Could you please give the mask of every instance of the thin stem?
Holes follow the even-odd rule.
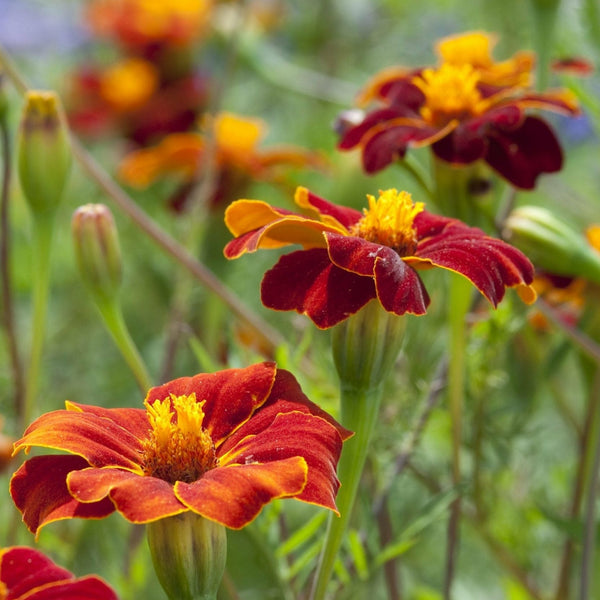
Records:
[[[106,325],[122,355],[133,374],[143,395],[152,387],[152,382],[145,365],[130,335],[124,319],[121,307],[116,301],[111,300],[107,300],[97,304]]]
[[[14,407],[20,431],[24,426],[24,414],[25,380],[17,342],[18,338],[14,316],[13,299],[11,280],[10,254],[11,248],[10,239],[9,206],[11,172],[12,168],[9,133],[5,117],[0,117],[0,140],[3,165],[1,194],[0,199],[0,279],[2,303],[3,308],[2,313],[3,325],[6,333],[8,352],[11,365],[14,388]]]
[[[340,546],[347,529],[366,458],[371,436],[377,421],[382,394],[382,386],[370,389],[361,389],[342,387],[341,406],[341,421],[345,427],[355,432],[354,436],[345,442],[343,450],[338,466],[338,476],[342,484],[336,502],[340,517],[330,514],[325,540],[325,544],[319,561],[310,600],[322,600],[327,597],[327,589]]]
[[[32,290],[33,302],[32,337],[27,375],[27,383],[25,397],[24,421],[29,424],[35,411],[35,403],[38,390],[43,346],[46,330],[47,308],[50,277],[50,257],[54,227],[54,214],[33,215],[32,250]]]
[[[388,598],[391,600],[401,600],[403,595],[399,578],[398,567],[397,563],[400,558],[396,558],[386,561],[384,565],[384,573],[386,585],[388,592]],[[385,496],[380,509],[376,515],[376,519],[379,531],[380,547],[384,548],[393,541],[393,533],[391,520],[388,507],[387,496]]]
[[[470,307],[471,297],[471,284],[462,277],[453,276],[450,283],[449,306],[449,324],[450,328],[449,341],[448,394],[452,433],[452,480],[455,487],[459,486],[461,479],[460,453],[462,441],[462,420],[465,372],[466,340],[465,319]],[[459,542],[460,526],[461,501],[460,495],[451,503],[447,537],[447,548],[444,587],[444,600],[450,599]]]
[[[580,581],[579,600],[586,600],[590,598],[591,578],[594,557],[596,534],[596,500],[600,475],[600,411],[595,411],[595,418],[592,426],[590,446],[593,450],[593,459],[589,481],[587,486],[584,510],[584,528],[583,549]],[[600,398],[600,369],[597,367],[593,380],[590,401],[594,403],[598,402]]]
[[[398,163],[405,171],[409,173],[420,187],[427,197],[428,201],[435,202],[435,199],[433,191],[427,180],[425,173],[421,166],[417,163],[415,159],[409,155],[407,155]]]
[[[268,348],[271,353],[285,341],[282,335],[247,307],[240,298],[222,284],[218,278],[146,214],[124,190],[120,187],[85,149],[76,137],[71,135],[71,144],[73,155],[81,167],[91,178],[136,225],[163,250],[190,272],[193,276],[212,292],[220,297],[223,301],[238,318],[247,324],[264,347]],[[28,87],[4,49],[0,45],[0,63],[7,76],[21,93],[25,93]]]

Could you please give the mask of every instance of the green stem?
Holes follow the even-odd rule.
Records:
[[[116,300],[110,299],[106,299],[102,301],[97,300],[97,304],[106,325],[127,364],[130,368],[144,396],[152,386],[152,383],[146,367],[130,335],[124,319],[121,307]]]
[[[551,58],[555,35],[557,13],[560,4],[560,0],[531,0],[535,21],[533,29],[533,41],[536,54],[536,87],[538,91],[544,91],[548,86]]]
[[[32,250],[32,288],[33,303],[32,336],[24,406],[24,423],[29,423],[32,419],[35,409],[35,404],[39,383],[42,353],[46,329],[47,309],[50,275],[50,257],[54,227],[54,212],[33,215]]]
[[[370,441],[378,415],[383,390],[381,386],[371,389],[354,389],[347,387],[341,389],[341,422],[349,429],[355,432],[354,436],[345,443],[338,467],[338,475],[342,484],[336,501],[340,516],[331,514],[329,518],[324,547],[320,559],[311,596],[312,600],[323,600],[326,596],[327,589],[340,546],[347,529],[367,454]]]
[[[455,487],[460,484],[461,478],[460,453],[462,438],[462,419],[465,376],[466,340],[466,330],[465,319],[470,307],[472,288],[469,281],[461,277],[454,276],[450,283],[449,306],[450,310],[448,315],[450,331],[449,338],[448,392],[452,434],[452,480]],[[459,536],[460,514],[460,494],[452,503],[448,526],[446,564],[444,588],[444,599],[451,599],[451,591],[454,575]]]

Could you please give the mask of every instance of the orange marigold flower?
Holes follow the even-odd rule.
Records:
[[[103,98],[115,109],[119,111],[130,111],[146,103],[157,90],[159,82],[159,76],[156,68],[150,61],[133,57],[121,61],[112,66],[102,73],[100,77],[100,92]]]
[[[88,20],[92,28],[97,34],[114,38],[128,46],[139,47],[159,43],[179,45],[188,44],[200,35],[207,27],[212,7],[212,0],[171,0],[167,2],[160,0],[93,0],[88,9]]]
[[[529,89],[532,60],[530,53],[521,53],[506,61],[498,63],[493,61],[490,54],[492,38],[480,31],[442,40],[437,46],[442,61],[438,66],[411,70],[398,67],[391,67],[376,75],[359,97],[359,104],[375,100],[378,104],[373,111],[350,118],[341,117],[338,124],[340,136],[338,149],[345,150],[361,147],[364,171],[371,173],[379,171],[396,159],[403,159],[409,147],[429,145],[437,158],[454,165],[465,165],[482,160],[515,186],[526,189],[533,188],[539,174],[558,171],[562,166],[562,150],[549,125],[539,117],[526,114],[527,109],[542,109],[574,115],[579,112],[573,95],[562,90],[537,94]]]
[[[332,327],[355,313],[375,297],[386,311],[400,315],[408,313],[422,316],[426,311],[430,299],[417,270],[438,267],[464,275],[495,306],[503,298],[506,287],[516,287],[525,301],[533,302],[536,294],[531,287],[533,267],[526,257],[517,249],[457,220],[429,213],[420,202],[414,203],[410,194],[392,189],[380,192],[379,199],[368,195],[369,207],[362,212],[330,203],[304,188],[298,188],[294,201],[310,215],[304,216],[271,206],[260,200],[239,200],[228,207],[225,216],[226,225],[236,238],[225,247],[225,256],[231,259],[262,248],[276,248],[299,243],[303,249],[281,257],[276,265],[264,275],[261,287],[263,305],[278,310],[293,310],[308,315],[319,328]]]
[[[101,579],[95,575],[77,578],[70,572],[60,567],[38,550],[26,547],[17,546],[0,549],[0,598],[11,600],[80,600],[84,598],[88,600],[117,600],[117,594]]]
[[[10,493],[28,528],[36,534],[42,526],[57,520],[71,518],[103,518],[116,510],[133,523],[147,523],[189,511],[231,528],[241,528],[254,519],[266,503],[276,498],[294,498],[335,510],[335,498],[339,484],[335,471],[343,440],[351,435],[304,395],[296,380],[289,372],[277,369],[275,363],[262,363],[250,367],[180,378],[150,390],[145,399],[145,409],[125,408],[110,409],[67,402],[66,409],[47,413],[32,423],[15,446],[15,452],[37,446],[71,453],[67,455],[44,455],[28,459],[11,478]]]

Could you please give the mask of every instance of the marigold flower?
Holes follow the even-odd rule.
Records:
[[[400,315],[407,314],[424,315],[430,300],[417,270],[438,267],[464,275],[495,307],[503,297],[506,287],[515,287],[527,303],[536,299],[531,285],[534,267],[521,252],[509,245],[455,219],[435,215],[425,210],[422,202],[413,203],[410,194],[392,189],[380,192],[379,199],[369,195],[369,208],[362,211],[332,204],[300,186],[295,195],[295,202],[309,213],[308,217],[273,207],[260,200],[240,200],[227,207],[225,223],[236,238],[225,247],[225,256],[231,259],[262,248],[276,248],[298,243],[304,248],[281,257],[276,265],[264,275],[261,288],[263,305],[278,310],[293,310],[308,315],[319,328],[332,327],[356,312],[372,299],[377,298],[386,311]]]
[[[150,390],[145,400],[146,409],[124,408],[109,409],[67,402],[66,409],[46,413],[32,423],[15,446],[15,452],[37,446],[63,451],[71,455],[44,455],[27,460],[12,477],[10,487],[12,497],[28,528],[35,533],[47,523],[66,518],[103,518],[116,510],[133,523],[147,523],[189,511],[231,528],[241,528],[254,519],[264,505],[273,499],[290,497],[335,510],[335,497],[339,485],[335,471],[343,440],[351,434],[305,397],[293,375],[271,363],[262,363],[250,367],[180,378]]]
[[[120,167],[120,176],[129,185],[140,188],[146,187],[159,179],[170,175],[182,178],[185,184],[196,180],[198,172],[207,152],[214,152],[218,179],[213,204],[232,201],[251,180],[280,181],[282,167],[323,166],[323,159],[316,153],[292,146],[277,146],[266,149],[259,148],[259,144],[266,133],[266,124],[260,119],[245,117],[222,111],[206,124],[212,128],[212,137],[202,133],[185,133],[168,135],[156,146],[135,151],[126,156]]]
[[[79,600],[83,598],[90,600],[117,600],[117,594],[101,579],[95,575],[77,578],[69,571],[60,567],[38,550],[26,547],[17,546],[0,549],[0,597],[9,600]]]
[[[515,186],[524,189],[533,188],[539,174],[559,171],[562,165],[562,150],[550,126],[539,117],[526,114],[527,109],[543,109],[570,115],[579,114],[574,95],[564,90],[535,93],[529,89],[530,72],[533,61],[528,53],[521,53],[504,62],[495,63],[490,56],[491,38],[484,33],[476,32],[442,40],[437,47],[442,61],[437,67],[410,70],[397,67],[388,68],[373,78],[359,97],[359,104],[374,100],[379,103],[377,107],[359,118],[356,122],[340,119],[338,149],[345,150],[361,147],[364,171],[371,173],[379,171],[396,159],[403,159],[409,147],[430,146],[437,159],[459,166],[482,160]]]

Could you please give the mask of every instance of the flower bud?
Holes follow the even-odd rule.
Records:
[[[18,157],[18,169],[22,190],[34,214],[50,213],[57,207],[66,184],[71,164],[71,153],[65,116],[58,96],[54,92],[44,91],[28,91],[20,125]]]
[[[593,248],[585,237],[556,217],[549,211],[541,207],[525,206],[514,210],[506,221],[505,235],[509,241],[525,253],[536,267],[552,274],[574,277],[581,277],[589,281],[600,283],[600,252]]]
[[[120,248],[117,231],[113,217],[108,207],[102,204],[88,204],[78,208],[73,214],[72,223],[72,229],[76,258],[83,280],[96,300],[104,300],[113,298],[117,293],[120,287],[122,276],[122,265]]]
[[[158,579],[170,600],[216,600],[216,595],[225,569],[226,559],[227,533],[224,526],[191,512],[186,512],[181,514],[155,521],[147,524],[148,541],[154,566]]]

